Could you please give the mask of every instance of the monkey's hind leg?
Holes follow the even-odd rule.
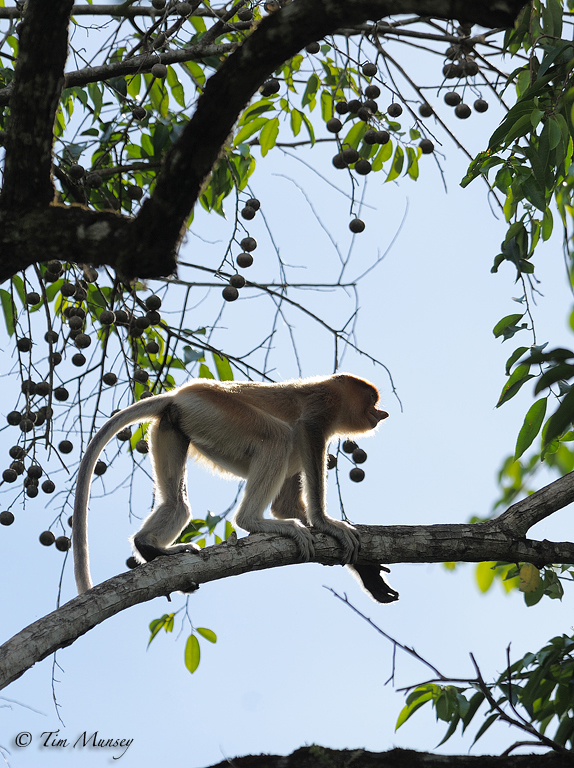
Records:
[[[159,422],[150,426],[150,452],[154,481],[155,507],[143,524],[141,529],[132,538],[135,553],[148,562],[159,556],[171,555],[182,552],[192,552],[199,549],[195,544],[187,544],[171,545],[191,519],[191,509],[188,501],[186,484],[187,478],[186,466],[189,442],[185,435],[175,426],[172,414],[168,411],[161,418]]]

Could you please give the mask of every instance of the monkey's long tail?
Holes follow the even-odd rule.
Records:
[[[78,474],[74,506],[72,535],[75,578],[79,595],[93,586],[90,574],[87,525],[88,505],[93,472],[99,456],[112,437],[127,426],[136,423],[149,421],[161,415],[166,405],[173,398],[169,393],[145,399],[128,407],[109,419],[103,427],[98,431],[89,444],[81,461]]]

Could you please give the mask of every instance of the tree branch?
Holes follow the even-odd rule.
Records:
[[[52,202],[55,191],[51,177],[53,130],[55,116],[64,80],[64,67],[68,51],[68,24],[73,4],[72,0],[61,0],[55,4],[52,0],[29,0],[24,24],[20,37],[20,50],[15,69],[13,94],[10,103],[10,118],[5,142],[6,152],[3,189],[0,195],[0,206],[15,210],[46,206]]]
[[[196,585],[248,572],[300,563],[300,554],[294,541],[285,537],[255,534],[239,540],[209,547],[196,553],[164,557],[107,580],[24,629],[0,647],[0,688],[5,687],[37,662],[60,648],[65,647],[104,620],[132,606],[178,590],[189,591]],[[570,473],[515,505],[497,519],[479,524],[448,524],[424,526],[356,526],[361,538],[360,564],[437,562],[454,561],[476,562],[487,561],[529,562],[538,565],[574,562],[574,543],[529,540],[521,537],[523,530],[574,500],[574,473]],[[315,537],[316,550],[314,562],[336,566],[340,561],[339,547],[329,536],[317,533]]]

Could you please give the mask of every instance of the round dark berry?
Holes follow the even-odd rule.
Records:
[[[370,173],[372,169],[371,163],[365,159],[359,159],[355,164],[354,168],[357,173],[361,175],[366,175]]]
[[[425,138],[420,141],[419,146],[423,154],[429,154],[433,153],[434,149],[434,143],[430,140]]]
[[[160,348],[157,342],[153,341],[150,341],[146,344],[145,349],[146,353],[151,354],[156,354],[159,352]]]
[[[241,8],[237,13],[239,20],[245,22],[253,20],[253,15],[252,11],[248,8]]]
[[[391,117],[395,118],[400,116],[402,114],[403,110],[401,105],[393,102],[387,109],[387,114]]]
[[[384,130],[380,130],[376,132],[377,136],[377,142],[375,143],[382,144],[387,144],[390,139],[390,135],[388,131]]]
[[[444,97],[444,101],[448,106],[455,107],[462,101],[461,97],[456,91],[452,91],[446,93]]]
[[[243,251],[250,252],[254,251],[257,247],[257,241],[252,237],[246,237],[241,240],[240,245]]]
[[[161,63],[157,63],[152,66],[150,71],[152,75],[156,78],[162,79],[166,77],[168,71],[167,66]]]
[[[149,318],[147,316],[142,316],[135,318],[134,318],[133,322],[137,328],[146,329],[151,325]]]
[[[125,310],[119,309],[115,311],[115,321],[116,325],[125,325],[129,322],[129,318],[128,314]]]
[[[479,72],[479,68],[477,62],[471,59],[467,59],[469,60],[464,61],[462,65],[463,72],[464,76],[475,76]]]
[[[95,466],[93,471],[95,475],[100,476],[101,476],[105,473],[107,469],[107,465],[104,461],[100,460],[98,460]]]
[[[487,111],[489,106],[487,101],[484,101],[486,100],[479,98],[481,99],[477,99],[474,103],[474,108],[476,112],[483,113]]]
[[[10,457],[17,460],[23,458],[26,453],[22,446],[14,445],[9,449],[9,453]]]
[[[364,143],[368,145],[373,145],[377,143],[377,131],[373,130],[374,129],[370,129],[364,134],[363,139]]]
[[[75,346],[81,349],[85,349],[91,345],[91,337],[84,333],[80,333],[74,340]]]
[[[336,467],[337,463],[337,459],[335,455],[329,453],[327,456],[327,469],[330,470]]]
[[[72,180],[77,181],[81,179],[85,175],[85,171],[84,167],[78,164],[74,164],[69,167],[69,172],[68,170],[69,175]]]
[[[380,110],[376,101],[372,99],[368,99],[364,101],[363,106],[364,107],[368,109],[374,114],[375,114]]]
[[[368,122],[372,118],[373,114],[371,110],[364,106],[361,106],[357,113],[357,117],[364,122]]]
[[[32,464],[28,469],[27,473],[28,477],[34,479],[38,480],[42,476],[43,472],[42,468],[36,464]]]
[[[103,180],[101,176],[98,172],[93,172],[88,174],[85,178],[85,183],[87,186],[95,189],[101,187],[103,183]]]
[[[126,561],[126,565],[129,569],[133,569],[139,566],[139,563],[134,556],[130,556]]]
[[[69,397],[69,392],[64,386],[60,386],[53,390],[55,399],[62,402],[67,400]]]
[[[376,84],[371,84],[365,88],[364,92],[365,96],[369,99],[375,99],[379,97],[381,92],[380,88]]]
[[[18,475],[21,475],[25,471],[25,467],[23,462],[19,460],[16,460],[11,463],[10,468],[17,472]]]
[[[238,267],[242,268],[246,268],[250,267],[253,263],[253,256],[249,253],[241,253],[237,256],[236,261]]]
[[[349,229],[354,233],[360,233],[364,231],[365,225],[364,221],[359,218],[354,218],[349,224]]]
[[[10,526],[14,521],[14,517],[13,513],[7,510],[3,510],[5,511],[0,512],[0,524],[6,526]]]
[[[48,262],[46,266],[49,271],[56,275],[60,275],[63,270],[62,264],[59,260],[53,259]]]
[[[146,117],[147,113],[146,109],[141,106],[137,105],[132,108],[132,116],[138,121],[142,121]]]
[[[119,432],[117,433],[116,438],[121,441],[124,442],[130,440],[132,432],[130,427],[126,427]]]
[[[70,282],[66,282],[61,285],[60,291],[63,296],[68,298],[74,296],[76,289],[76,285]]]
[[[350,111],[348,103],[345,101],[340,101],[335,104],[335,110],[337,114],[342,115],[346,114]]]
[[[136,185],[128,185],[126,188],[127,195],[129,199],[133,200],[138,201],[142,199],[144,193],[142,188]]]
[[[48,330],[44,336],[45,342],[53,344],[57,343],[59,336],[57,332],[52,330]]]
[[[142,454],[147,454],[149,450],[149,448],[147,440],[143,439],[141,439],[136,443],[135,448],[136,451]]]
[[[363,74],[368,77],[371,77],[377,74],[378,69],[374,63],[369,62],[364,65],[363,64],[362,70]]]
[[[343,442],[342,446],[342,450],[346,453],[351,453],[358,447],[357,444],[352,440],[348,439]]]
[[[33,429],[34,425],[34,421],[29,417],[33,414],[29,414],[28,417],[24,417],[21,421],[19,425],[21,431],[25,433],[29,432]]]
[[[146,318],[150,325],[158,325],[161,321],[161,315],[155,310],[149,310],[146,314]]]
[[[18,411],[9,412],[6,418],[9,425],[14,426],[19,425],[22,419],[22,414]]]
[[[367,459],[367,455],[365,451],[360,448],[356,448],[352,453],[352,458],[355,463],[360,464],[364,463]]]
[[[334,167],[340,170],[345,168],[348,166],[347,165],[343,157],[342,153],[337,153],[332,159],[332,163]]]
[[[230,285],[226,285],[222,292],[222,296],[225,301],[230,302],[237,300],[239,296],[238,289]]]
[[[30,291],[32,292],[28,292],[25,296],[26,303],[29,305],[35,305],[39,303],[41,299],[40,294],[34,291]]]
[[[342,156],[345,163],[350,164],[355,163],[359,158],[359,154],[357,150],[353,148],[349,147],[342,151]]]
[[[254,209],[249,206],[245,206],[241,211],[241,215],[243,219],[247,220],[251,220],[255,217],[256,213]]]
[[[49,361],[52,366],[55,366],[61,363],[62,359],[62,357],[61,353],[57,352],[52,352],[48,357]]]
[[[327,130],[332,133],[337,133],[341,131],[342,125],[341,121],[337,118],[333,117],[327,121],[326,126]]]
[[[356,114],[362,105],[361,101],[357,99],[353,99],[347,102],[349,110],[351,113]]]
[[[320,44],[317,42],[313,42],[308,45],[307,45],[305,49],[307,53],[311,54],[315,54],[319,53],[320,49]]]
[[[471,109],[469,105],[461,103],[455,107],[455,115],[460,119],[467,119],[471,114]]]
[[[250,207],[254,210],[257,211],[260,209],[261,205],[260,201],[256,198],[251,198],[246,202],[246,206]]]
[[[42,483],[41,487],[44,493],[50,494],[54,492],[55,488],[55,484],[51,480],[47,479]]]
[[[106,372],[102,377],[102,382],[108,386],[112,386],[116,384],[118,379],[116,374],[112,372]]]
[[[364,480],[365,474],[364,470],[358,467],[354,467],[349,474],[350,479],[354,482],[360,482]]]
[[[134,380],[139,383],[146,383],[149,378],[149,374],[143,369],[135,369],[133,376]]]
[[[40,543],[45,546],[49,546],[53,544],[55,540],[54,534],[50,531],[45,531],[40,534],[39,539]]]
[[[424,103],[419,106],[419,113],[421,117],[426,118],[430,117],[433,113],[433,109],[428,103]]]
[[[12,483],[16,481],[18,477],[18,475],[16,471],[12,469],[7,469],[3,471],[2,476],[3,480],[8,483]]]
[[[279,81],[275,78],[271,78],[261,85],[260,91],[263,97],[269,97],[277,93],[280,89],[280,85]]]
[[[73,450],[73,444],[68,440],[64,440],[59,443],[58,448],[61,453],[68,454]]]
[[[246,283],[245,278],[239,274],[235,274],[231,276],[229,281],[231,286],[235,288],[240,289],[244,287]]]
[[[20,352],[27,352],[31,350],[32,346],[32,340],[25,337],[23,337],[18,339],[16,344],[17,348]]]
[[[69,537],[65,536],[60,536],[55,539],[55,545],[58,550],[62,552],[68,551],[71,547],[71,541]]]

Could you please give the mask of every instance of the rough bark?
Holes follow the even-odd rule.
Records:
[[[20,41],[20,50],[10,102],[11,120],[3,142],[6,148],[5,183],[0,198],[0,282],[33,263],[47,260],[46,243],[53,252],[57,238],[59,258],[69,261],[80,261],[109,265],[126,278],[150,278],[171,275],[176,268],[177,253],[185,223],[243,107],[275,69],[309,43],[345,27],[404,13],[451,19],[493,27],[510,27],[524,0],[485,0],[469,3],[464,0],[300,0],[265,18],[209,80],[192,118],[167,157],[153,193],[134,220],[90,211],[82,213],[82,226],[77,226],[78,213],[73,206],[63,208],[68,218],[57,212],[58,233],[44,233],[27,214],[41,209],[48,219],[52,214],[45,211],[52,204],[54,192],[51,174],[54,115],[64,82],[68,19],[73,7],[71,0],[54,4],[51,0],[29,0]],[[103,218],[106,223],[105,237],[86,240],[85,231],[98,232]]]
[[[336,750],[316,745],[311,745],[297,750],[288,756],[268,755],[251,755],[223,761],[212,768],[227,768],[231,765],[235,768],[491,768],[571,768],[573,761],[571,757],[554,753],[506,756],[437,755],[396,748],[379,754],[361,749]]]
[[[80,636],[108,618],[131,606],[177,590],[190,591],[193,586],[253,571],[299,563],[299,553],[293,541],[284,537],[255,534],[238,541],[234,540],[202,550],[196,554],[182,554],[157,559],[132,571],[121,574],[95,587],[24,629],[0,647],[0,689],[19,677],[37,662],[55,651],[72,643]],[[574,472],[513,506],[497,519],[482,524],[449,524],[425,526],[356,526],[361,538],[360,563],[391,563],[460,561],[473,562],[489,561],[530,562],[538,565],[574,562],[574,543],[527,540],[522,534],[534,524],[574,501]],[[315,562],[336,566],[340,561],[340,552],[336,543],[327,535],[317,534]]]

